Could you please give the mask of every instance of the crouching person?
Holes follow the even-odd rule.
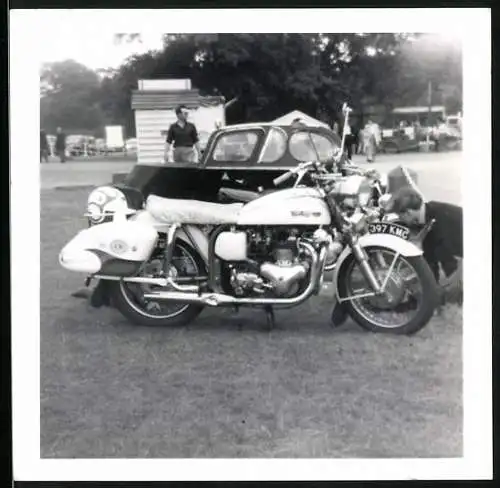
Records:
[[[424,201],[421,195],[414,189],[408,186],[397,190],[392,196],[388,206],[388,211],[398,213],[401,217],[402,222],[409,226],[417,225],[422,226],[434,219],[435,223],[423,241],[424,256],[429,264],[438,282],[440,281],[441,270],[448,279],[459,268],[459,258],[463,259],[463,212],[460,206],[437,201]]]

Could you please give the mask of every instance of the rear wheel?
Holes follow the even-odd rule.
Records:
[[[409,257],[397,256],[395,251],[385,248],[371,247],[365,249],[371,266],[381,285],[386,278],[389,270],[394,261],[393,269],[388,278],[385,294],[353,299],[344,302],[347,312],[361,327],[374,332],[378,332],[410,335],[422,329],[430,320],[438,303],[439,294],[436,281],[428,265],[423,256]],[[339,291],[341,298],[370,293],[371,289],[363,275],[359,266],[353,255],[350,255],[343,264],[339,274]]]
[[[109,286],[114,305],[126,318],[136,325],[161,327],[168,326],[178,326],[186,324],[196,318],[202,310],[204,306],[165,301],[145,299],[144,294],[153,291],[159,291],[163,289],[158,286],[134,283],[123,281],[112,281]],[[174,250],[170,275],[176,277],[195,277],[206,274],[203,261],[196,251],[181,241],[177,241]],[[152,277],[164,277],[163,266],[163,259],[161,255],[154,258],[147,263],[141,276]]]

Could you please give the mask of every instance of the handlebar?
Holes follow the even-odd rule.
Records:
[[[290,170],[274,179],[272,183],[276,186],[279,186],[290,178],[294,175],[307,170],[312,167],[320,170],[320,165],[314,161],[302,163],[294,169]],[[351,164],[346,164],[342,169],[358,175],[363,176],[370,178],[378,179],[379,175],[377,171],[372,169],[366,170]],[[324,175],[320,178],[318,174],[318,179],[327,179],[325,180],[333,179]],[[332,173],[326,173],[330,176],[334,176]],[[339,174],[335,174],[335,177],[339,177]]]
[[[317,167],[317,163],[315,161],[311,161],[309,162],[305,162],[300,164],[295,168],[283,174],[273,180],[274,185],[277,186],[281,184],[287,180],[295,174],[297,174],[301,172],[301,171],[305,171],[311,167]]]
[[[273,180],[273,184],[276,186],[278,186],[286,181],[295,174],[295,171],[289,171],[281,175]]]

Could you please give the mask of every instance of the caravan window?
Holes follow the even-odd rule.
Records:
[[[303,162],[312,161],[317,161],[324,162],[332,159],[338,146],[334,141],[323,135],[307,131],[300,131],[294,133],[290,138],[289,149],[292,156],[299,161]]]
[[[261,155],[258,162],[261,163],[270,163],[274,162],[283,157],[286,150],[287,142],[288,137],[286,133],[282,128],[271,128],[265,141]]]
[[[254,151],[258,141],[258,134],[254,131],[240,131],[236,132],[231,132],[223,134],[217,141],[212,156],[215,161],[227,162],[232,161],[244,162],[250,159]]]

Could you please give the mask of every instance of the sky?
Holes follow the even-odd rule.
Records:
[[[106,30],[89,27],[81,27],[77,28],[73,25],[67,25],[44,30],[39,39],[42,63],[72,59],[92,69],[109,68],[116,68],[129,56],[135,53],[140,53],[161,48],[162,34],[141,32],[142,42],[135,42],[130,44],[124,43],[117,45],[114,41],[114,36],[116,32],[112,29]]]
[[[34,10],[39,30],[36,34],[41,63],[73,59],[92,69],[107,68],[116,68],[130,55],[162,48],[162,35],[166,32],[207,32],[207,25],[222,32],[229,28],[234,31],[239,31],[233,24],[225,22],[217,11],[209,10],[202,11],[162,10],[149,11],[145,10],[121,11],[88,9],[84,10]],[[370,32],[373,27],[373,13],[364,8],[360,15],[366,17],[364,24],[358,20],[353,25],[350,12],[335,12],[335,18],[344,15],[359,32]],[[444,37],[456,40],[462,26],[438,22],[439,30]],[[115,33],[140,33],[142,42],[115,44],[114,39]],[[246,25],[246,19],[251,24],[249,17],[253,15],[259,19],[259,13],[247,10],[243,19],[239,10],[235,18]],[[317,19],[313,24],[319,32],[332,32],[330,24],[320,26]],[[408,25],[408,29],[404,29],[400,21],[395,25],[409,32],[419,32],[418,26]],[[314,9],[306,9],[301,12],[299,20],[305,15],[315,14]],[[390,32],[395,30],[380,24],[379,32]],[[300,21],[297,27],[304,29],[307,24]],[[290,28],[290,32],[302,31]],[[388,20],[385,16],[377,20]],[[348,28],[341,32],[349,32]],[[259,32],[258,28],[251,31]],[[211,16],[211,22],[206,21]],[[445,26],[449,32],[444,31]]]

